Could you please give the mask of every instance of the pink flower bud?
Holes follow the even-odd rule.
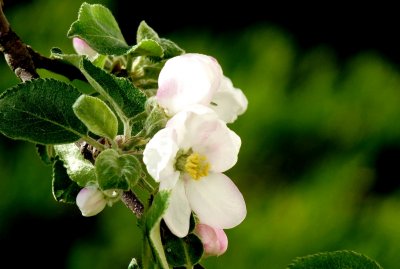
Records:
[[[73,38],[73,46],[76,52],[80,55],[84,55],[88,56],[90,60],[94,60],[95,57],[96,59],[97,53],[97,52],[90,47],[83,39],[77,38]]]
[[[105,198],[104,194],[95,186],[89,186],[82,189],[81,190],[78,194],[76,198],[76,203],[80,210],[83,216],[88,217],[96,215],[104,209],[107,203],[107,201]]]
[[[228,244],[228,240],[226,235],[223,229],[217,229],[205,224],[198,224],[195,229],[195,234],[201,239],[204,248],[204,252],[206,256],[218,256],[223,254],[227,250]]]

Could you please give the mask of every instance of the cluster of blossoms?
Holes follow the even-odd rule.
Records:
[[[242,91],[233,87],[231,80],[224,75],[220,66],[214,58],[201,54],[187,53],[167,60],[158,77],[158,89],[155,96],[150,98],[164,111],[167,121],[166,125],[151,138],[145,147],[143,154],[143,161],[149,174],[159,185],[159,190],[167,190],[171,192],[169,205],[163,218],[170,231],[178,237],[185,237],[189,231],[191,213],[198,221],[195,232],[203,242],[205,253],[209,255],[219,255],[225,252],[227,245],[227,237],[223,230],[234,227],[242,222],[246,215],[246,206],[242,194],[228,176],[222,174],[236,164],[241,143],[240,137],[226,126],[234,121],[247,109],[247,100]],[[95,187],[88,187],[81,190],[77,198],[77,204],[84,216],[92,216],[101,211],[107,203],[106,196]],[[92,51],[82,40],[74,39],[74,47],[78,53],[87,55],[91,58],[96,57],[96,52]]]

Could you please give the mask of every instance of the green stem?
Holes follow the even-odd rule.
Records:
[[[97,149],[101,151],[105,149],[105,146],[94,139],[88,136],[84,136],[86,137],[83,137],[83,141],[84,140],[91,145]]]

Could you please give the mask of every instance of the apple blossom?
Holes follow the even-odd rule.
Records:
[[[227,123],[231,123],[235,121],[238,115],[241,115],[247,108],[247,99],[241,90],[233,87],[231,80],[223,75],[221,67],[217,61],[210,56],[193,53],[189,53],[169,59],[161,71],[158,80],[158,89],[156,97],[159,105],[165,109],[167,115],[172,116],[178,112],[194,104],[199,104],[207,106],[215,110],[219,117]]]
[[[88,217],[96,215],[104,209],[107,203],[107,200],[105,196],[102,192],[103,191],[99,190],[97,186],[91,185],[81,189],[76,198],[76,203],[80,210],[83,216]]]
[[[156,97],[160,106],[166,109],[166,113],[171,116],[189,106],[196,104],[209,105],[213,96],[220,86],[223,75],[221,67],[215,59],[209,56],[195,53],[189,53],[171,58],[166,62],[159,75],[158,82],[158,89]]]
[[[218,256],[223,254],[227,250],[228,244],[228,239],[223,229],[215,228],[205,224],[196,224],[195,230],[195,234],[199,237],[202,242],[204,250],[204,254],[207,256]]]
[[[227,127],[225,123],[219,119],[215,112],[207,107],[198,105],[178,113],[168,121],[167,126],[156,133],[146,146],[143,155],[143,160],[149,173],[160,185],[160,190],[171,189],[171,194],[168,208],[164,216],[164,220],[171,231],[180,238],[187,235],[189,228],[189,222],[191,211],[195,213],[201,222],[216,228],[223,229],[232,228],[242,222],[246,215],[246,206],[242,195],[231,179],[222,173],[232,167],[236,163],[241,142],[239,137]]]
[[[73,39],[73,46],[76,52],[80,55],[87,55],[90,60],[94,60],[98,55],[98,53],[94,50],[82,39],[75,37]]]

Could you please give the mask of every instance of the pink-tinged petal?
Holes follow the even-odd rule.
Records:
[[[227,250],[228,244],[228,239],[223,229],[214,228],[208,225],[204,224],[197,224],[195,230],[195,234],[198,235],[202,242],[203,243],[204,253],[207,256],[218,256],[223,254]]]
[[[73,46],[76,52],[80,55],[84,55],[88,56],[90,60],[94,60],[97,56],[98,55],[96,51],[91,48],[83,39],[78,38],[74,37],[76,38],[73,38]]]
[[[88,217],[96,215],[104,209],[107,203],[107,201],[104,196],[102,192],[95,186],[89,186],[82,189],[81,189],[76,198],[76,203],[80,210],[83,216]]]
[[[183,109],[194,104],[199,104],[208,105],[214,94],[220,86],[221,80],[223,76],[221,67],[215,59],[206,55],[189,53],[171,58],[166,62],[159,75],[158,82],[158,90],[156,96],[158,102],[162,107],[166,109],[167,114],[171,116]]]
[[[191,209],[190,209],[188,201],[186,195],[183,180],[178,180],[175,186],[172,190],[171,195],[169,201],[169,205],[165,214],[163,217],[166,224],[171,232],[175,235],[181,238],[186,236],[189,230]]]
[[[219,229],[226,229],[235,227],[243,221],[247,213],[245,202],[242,195],[236,186],[226,175],[219,173],[212,173],[198,180],[188,180],[186,183],[186,192],[191,209],[196,213],[201,223],[203,223]]]
[[[231,123],[235,121],[239,115],[243,114],[246,110],[248,105],[248,101],[246,97],[240,89],[234,88],[232,83],[230,79],[225,76],[222,81],[221,85],[218,91],[214,95],[211,102],[210,106],[225,123]]]
[[[164,181],[164,183],[168,188],[172,188],[175,184],[179,177],[179,172],[175,170],[174,165],[176,160],[175,159],[177,153],[179,149],[176,143],[176,133],[174,129],[168,128],[164,128],[157,132],[153,137],[147,144],[143,153],[143,161],[145,164],[148,172],[157,182]]]

